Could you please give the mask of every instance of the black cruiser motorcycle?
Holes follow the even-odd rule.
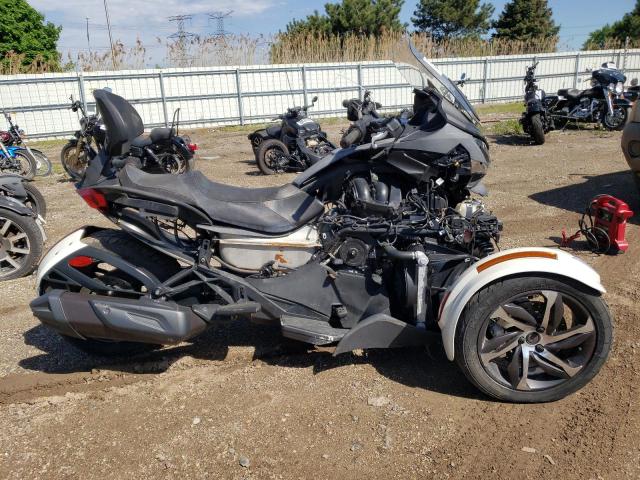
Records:
[[[322,131],[320,124],[308,117],[308,111],[317,101],[319,97],[313,97],[311,105],[289,108],[285,114],[278,116],[275,120],[281,119],[280,123],[251,133],[248,137],[252,145],[258,167],[263,174],[268,175],[287,172],[301,172],[319,161],[325,156],[334,150],[336,146],[328,140],[326,133]]]
[[[537,62],[533,65],[528,67],[524,80],[525,84],[525,104],[526,110],[521,117],[520,122],[525,132],[529,134],[537,145],[541,145],[545,143],[545,133],[551,129],[550,124],[550,119],[547,118],[547,113],[543,103],[545,96],[545,92],[538,87],[535,71],[539,62]]]
[[[602,64],[601,68],[591,71],[591,88],[585,90],[571,89],[559,89],[556,95],[546,95],[541,91],[542,102],[549,120],[548,129],[562,129],[569,121],[593,123],[600,123],[608,130],[622,130],[626,124],[632,103],[623,97],[625,76],[612,62]]]
[[[440,332],[448,358],[456,361],[471,382],[487,394],[504,401],[543,402],[559,399],[585,386],[596,374],[609,354],[612,335],[611,319],[597,272],[564,251],[541,248],[523,248],[493,252],[501,230],[500,222],[470,193],[483,190],[481,183],[490,162],[487,142],[478,128],[478,117],[462,92],[410,46],[416,57],[406,88],[415,86],[413,114],[405,124],[392,116],[367,144],[338,149],[283,186],[251,189],[215,183],[196,170],[180,176],[147,174],[121,160],[144,127],[136,111],[122,98],[102,90],[93,92],[107,131],[105,146],[92,161],[78,191],[84,201],[118,225],[116,229],[88,226],[74,232],[54,246],[41,263],[37,279],[38,298],[30,304],[35,316],[78,347],[94,353],[130,352],[185,342],[223,319],[247,316],[277,324],[284,336],[314,345],[335,345],[335,355],[359,349],[426,345],[428,331]]]
[[[128,153],[129,162],[151,173],[161,173],[182,174],[194,168],[195,154],[198,148],[196,144],[191,143],[189,138],[178,134],[180,109],[176,109],[171,126],[166,128],[162,127],[152,129],[149,134],[142,134],[131,142],[131,147]],[[89,162],[102,147],[105,139],[105,131],[103,122],[98,114],[87,114],[81,101],[75,100],[71,97],[71,110],[79,113],[80,128],[62,149],[61,154],[61,162],[66,172],[75,182],[83,178]]]

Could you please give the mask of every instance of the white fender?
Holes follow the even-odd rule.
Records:
[[[469,267],[456,281],[446,297],[440,313],[438,323],[441,330],[445,350],[448,358],[453,362],[455,354],[454,349],[456,329],[461,315],[465,307],[474,295],[485,286],[502,278],[515,275],[544,273],[568,278],[583,284],[596,291],[605,293],[598,273],[582,260],[562,250],[543,248],[517,248],[499,252],[485,258]]]
[[[51,270],[58,262],[62,258],[64,258],[87,246],[82,242],[87,226],[80,229],[73,232],[65,237],[52,247],[41,261],[37,271],[36,290],[39,296],[41,293],[40,288],[40,284],[45,274]]]

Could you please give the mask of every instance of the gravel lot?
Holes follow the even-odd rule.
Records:
[[[637,216],[628,229],[630,251],[617,257],[586,254],[579,241],[577,254],[601,272],[615,320],[616,341],[613,354],[597,378],[584,390],[562,401],[545,405],[513,405],[496,403],[480,395],[447,359],[436,341],[425,350],[371,351],[333,358],[330,349],[307,349],[281,340],[275,330],[242,322],[222,324],[191,343],[115,364],[101,362],[74,351],[32,317],[27,303],[34,297],[34,277],[8,282],[1,285],[0,385],[0,478],[154,478],[292,479],[297,478],[530,478],[601,479],[640,478],[640,392],[639,259],[640,242]],[[486,202],[506,224],[502,246],[556,246],[563,228],[574,232],[580,213],[595,194],[607,192],[627,200],[635,211],[640,211],[638,197],[619,147],[620,134],[586,130],[551,133],[547,144],[537,147],[518,137],[492,138],[493,167],[486,181],[491,193]],[[213,179],[247,187],[286,183],[288,176],[266,177],[258,175],[245,132],[198,130],[191,137],[201,145],[199,168]],[[83,204],[68,181],[59,175],[37,182],[49,203],[48,246],[83,224],[106,224],[102,218]],[[47,146],[48,153],[57,160],[59,147]],[[328,130],[336,138],[341,126],[333,124]]]

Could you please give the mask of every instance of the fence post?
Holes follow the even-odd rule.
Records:
[[[308,106],[308,93],[307,89],[306,70],[306,66],[303,65],[301,68],[302,83],[303,87],[304,104]]]
[[[81,71],[78,75],[79,90],[80,98],[80,99],[83,105],[85,112],[87,112],[87,105],[85,91],[85,87],[83,74]]]
[[[236,78],[237,96],[239,113],[239,117],[240,125],[244,125],[243,102],[241,84],[240,73],[240,69],[236,69]]]
[[[163,73],[161,70],[158,74],[158,77],[160,89],[162,105],[163,108],[164,122],[165,127],[168,127],[168,114],[166,96],[165,92],[164,79]]]
[[[485,57],[484,63],[483,82],[482,101],[483,105],[487,101],[488,97],[488,87],[489,65],[489,58]]]
[[[357,75],[357,81],[358,85],[359,97],[361,100],[364,98],[364,94],[363,77],[362,64],[358,64]]]
[[[580,53],[579,51],[576,55],[575,65],[574,80],[574,87],[572,88],[576,89],[578,86],[578,80],[580,64]]]

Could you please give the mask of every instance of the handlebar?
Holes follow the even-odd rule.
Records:
[[[354,143],[359,143],[363,137],[363,133],[358,126],[352,126],[342,138],[340,144],[342,148],[347,148],[351,147]]]

